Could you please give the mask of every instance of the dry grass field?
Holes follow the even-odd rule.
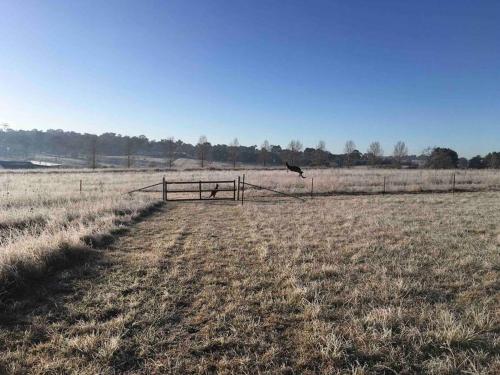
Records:
[[[0,173],[0,291],[28,276],[45,271],[45,267],[51,263],[63,261],[68,254],[68,250],[82,246],[85,241],[96,240],[125,224],[154,205],[158,198],[147,195],[132,197],[120,194],[127,185],[127,181],[111,174],[101,175],[95,174],[85,179],[84,192],[79,192],[79,179],[83,176],[78,174],[24,173]]]
[[[262,192],[250,190],[244,206],[230,202],[209,202],[156,204],[160,194],[121,194],[129,190],[160,181],[164,172],[113,173],[40,173],[0,173],[0,282],[0,373],[44,373],[107,374],[124,373],[336,373],[367,374],[376,373],[495,374],[500,372],[500,192],[472,192],[456,194],[413,194],[318,197],[303,203],[289,199],[261,197]],[[384,174],[395,183],[387,190],[445,190],[451,172],[403,171],[315,170],[305,174],[315,178],[316,192],[377,192]],[[247,181],[296,193],[307,193],[310,182],[283,171],[245,171]],[[457,173],[457,189],[500,189],[499,174],[486,171]],[[234,179],[240,171],[188,171],[166,173],[166,179]],[[83,193],[79,191],[79,179],[83,179]]]

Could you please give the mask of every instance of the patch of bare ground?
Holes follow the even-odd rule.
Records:
[[[36,297],[20,298],[5,306],[0,321],[0,369],[8,373],[67,373],[90,374],[139,373],[353,373],[455,373],[494,374],[500,371],[499,347],[500,343],[499,251],[500,193],[450,195],[420,195],[319,198],[302,204],[290,201],[248,202],[243,206],[217,203],[171,204],[136,226],[106,250],[96,252],[83,266],[62,272]]]

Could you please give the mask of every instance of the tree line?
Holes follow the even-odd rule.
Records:
[[[199,159],[201,168],[207,166],[210,161],[231,163],[235,168],[239,163],[252,164],[260,164],[264,166],[282,165],[286,160],[290,163],[306,166],[320,166],[349,167],[366,165],[382,167],[404,167],[413,168],[417,167],[440,168],[500,168],[500,152],[492,152],[483,157],[478,155],[470,159],[460,158],[456,152],[448,148],[435,147],[426,149],[419,155],[409,155],[407,145],[402,141],[397,142],[391,151],[390,155],[386,155],[379,142],[372,142],[364,153],[358,150],[354,141],[348,140],[345,144],[343,153],[333,154],[327,150],[325,142],[320,140],[316,147],[304,147],[300,140],[291,140],[287,147],[283,148],[279,145],[272,145],[265,139],[261,145],[242,146],[236,138],[228,144],[211,144],[206,136],[201,136],[197,144],[193,145],[171,137],[160,140],[151,140],[144,136],[133,137],[112,133],[98,135],[59,130],[14,130],[5,126],[0,131],[0,157],[28,159],[33,158],[37,155],[48,155],[87,160],[90,167],[96,168],[98,164],[98,156],[123,156],[125,167],[133,167],[135,155],[163,158],[168,166],[172,167],[175,159],[182,158]]]

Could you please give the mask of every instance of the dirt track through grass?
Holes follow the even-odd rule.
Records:
[[[12,306],[11,315],[18,317],[3,327],[2,364],[5,372],[36,372],[112,373],[116,371],[185,373],[190,372],[233,371],[248,369],[274,370],[288,367],[294,359],[293,348],[287,346],[299,319],[298,305],[286,290],[292,287],[287,279],[261,261],[248,242],[249,236],[239,229],[246,227],[239,206],[229,205],[222,210],[200,204],[170,207],[134,227],[129,234],[117,241],[98,261],[94,260],[81,269],[62,274],[54,283],[68,285],[61,293],[49,294],[39,300],[42,304],[30,311],[34,306],[29,304]]]
[[[133,227],[108,249],[92,251],[84,265],[62,272],[31,294],[7,304],[0,318],[0,373],[62,373],[95,374],[134,373],[415,373],[453,373],[494,374],[500,367],[499,342],[499,269],[500,230],[498,217],[499,193],[476,194],[440,195],[318,198],[303,204],[289,201],[250,202],[244,206],[214,202],[169,205]]]

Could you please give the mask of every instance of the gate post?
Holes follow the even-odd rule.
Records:
[[[243,174],[242,192],[241,198],[242,196],[241,202],[243,206],[244,203],[244,199],[245,183],[245,174]]]
[[[163,189],[162,187],[163,195],[163,201],[166,201],[166,189],[165,176],[163,176],[162,183]]]
[[[238,185],[237,190],[238,188],[237,193],[237,199],[239,202],[240,198],[240,176],[238,176]]]

